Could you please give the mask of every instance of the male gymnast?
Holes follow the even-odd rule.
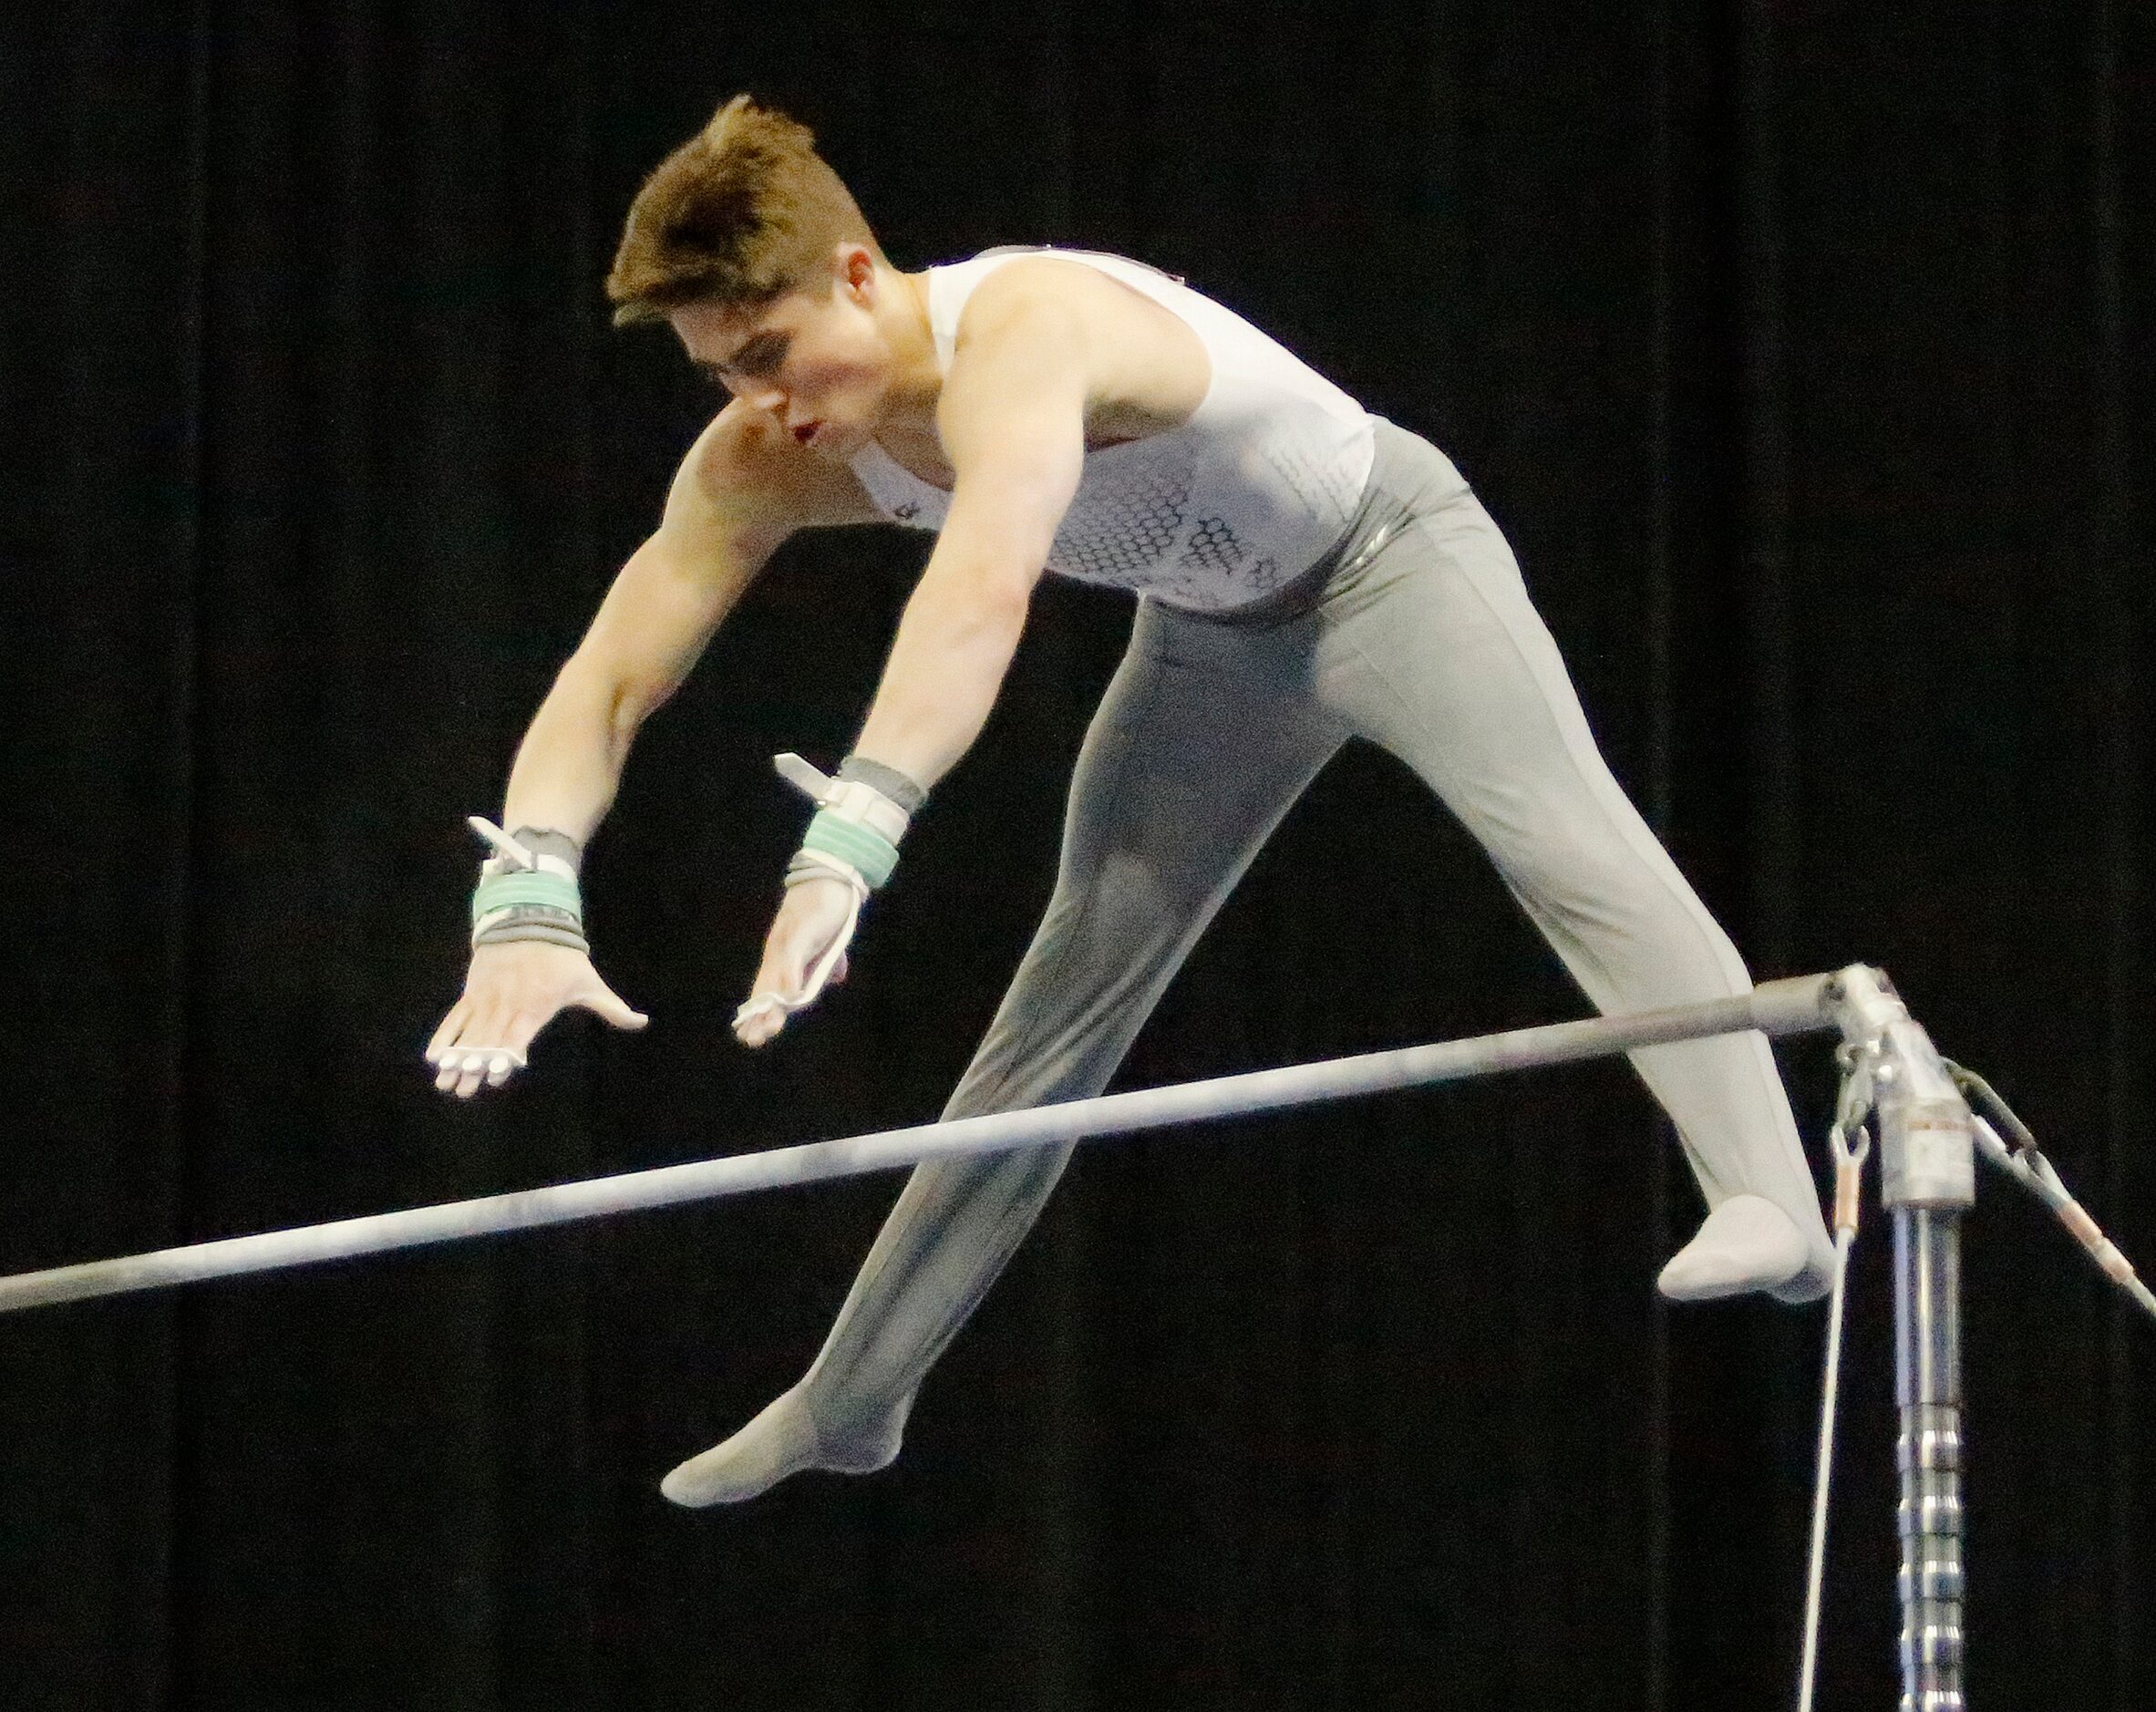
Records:
[[[1522,906],[1596,1008],[1635,1012],[1747,993],[1747,968],[1610,774],[1503,537],[1451,462],[1424,439],[1372,414],[1246,321],[1165,273],[1104,253],[1012,247],[911,274],[895,269],[805,127],[739,96],[659,167],[634,199],[606,285],[619,324],[661,321],[731,397],[686,452],[655,531],[630,557],[540,707],[513,766],[500,828],[474,820],[497,853],[481,864],[467,985],[427,1049],[439,1088],[464,1097],[507,1080],[552,1017],[578,1006],[624,1029],[645,1024],[596,974],[583,931],[576,873],[641,724],[672,694],[770,554],[798,530],[884,521],[935,533],[854,748],[830,778],[789,756],[780,769],[817,802],[735,1034],[761,1047],[844,970],[861,905],[891,877],[908,823],[981,731],[1014,655],[1037,581],[1047,572],[1137,592],[1134,631],[1075,765],[1053,899],[945,1118],[1098,1094],[1197,937],[1289,805],[1349,736],[1377,743],[1408,764],[1481,843]],[[684,1505],[745,1500],[802,1468],[867,1472],[892,1460],[918,1386],[1035,1221],[1068,1159],[1068,1146],[920,1166],[911,1176],[808,1373],[732,1437],[672,1471],[661,1490]],[[1709,1212],[1658,1279],[1664,1294],[1687,1301],[1757,1291],[1798,1303],[1825,1293],[1833,1254],[1787,1099],[1764,1036],[1755,1034],[1640,1049],[1631,1060],[1675,1125]]]

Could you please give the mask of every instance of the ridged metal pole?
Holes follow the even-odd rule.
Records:
[[[1856,966],[1837,974],[1831,999],[1850,1047],[1871,1059],[1879,1122],[1883,1204],[1892,1212],[1894,1243],[1900,1495],[1899,1499],[1902,1712],[1964,1712],[1963,1435],[1959,1324],[1959,1226],[1975,1195],[1975,1124],[1967,1104],[1928,1037],[1879,972]]]
[[[1903,1684],[1902,1712],[1964,1712],[1962,1407],[1959,1333],[1959,1210],[1901,1206],[1893,1213],[1895,1266],[1896,1390],[1900,1418],[1898,1529],[1901,1549],[1899,1595],[1903,1620],[1899,1643]]]

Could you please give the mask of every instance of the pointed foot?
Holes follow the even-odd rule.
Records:
[[[842,1434],[819,1428],[798,1385],[778,1397],[727,1439],[676,1467],[661,1482],[661,1493],[672,1502],[691,1508],[738,1502],[755,1497],[792,1474],[813,1468],[850,1473],[871,1472],[889,1465],[898,1455],[911,1397],[884,1415]]]
[[[1823,1223],[1816,1233],[1807,1233],[1779,1206],[1760,1196],[1745,1194],[1730,1197],[1711,1212],[1691,1242],[1666,1265],[1657,1283],[1662,1295],[1676,1301],[1702,1301],[1761,1291],[1784,1303],[1810,1302],[1828,1293],[1834,1253],[1824,1238]]]

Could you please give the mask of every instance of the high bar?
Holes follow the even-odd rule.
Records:
[[[941,1160],[1196,1122],[1621,1054],[1639,1047],[1753,1030],[1779,1036],[1833,1029],[1840,975],[1821,975],[1774,980],[1732,998],[1627,1016],[1590,1018],[830,1140],[199,1243],[0,1277],[0,1312],[274,1270],[851,1176]]]

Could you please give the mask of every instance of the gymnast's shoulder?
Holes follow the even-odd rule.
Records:
[[[993,411],[1024,404],[1043,391],[1042,362],[1075,367],[1084,382],[1088,448],[1161,433],[1188,420],[1202,402],[1212,380],[1212,358],[1202,338],[1183,316],[1097,266],[1057,255],[1019,256],[1000,265],[973,288],[957,323],[953,374],[970,360],[986,361],[995,384],[964,391],[969,405]]]
[[[677,482],[692,484],[698,498],[741,532],[781,539],[798,530],[886,521],[859,480],[847,465],[820,458],[794,441],[773,415],[738,398],[731,401],[707,425],[685,458]]]

